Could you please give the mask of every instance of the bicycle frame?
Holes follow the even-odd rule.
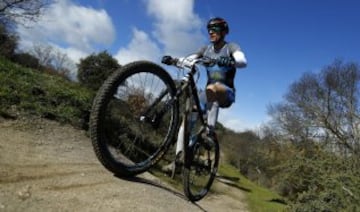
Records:
[[[177,92],[176,96],[178,100],[179,98],[183,93],[185,90],[185,94],[186,98],[190,98],[192,97],[195,103],[195,105],[189,105],[189,109],[191,109],[192,106],[195,106],[197,109],[198,114],[199,112],[199,118],[202,124],[203,125],[207,125],[207,120],[204,119],[205,112],[201,109],[201,105],[199,97],[198,92],[194,78],[194,74],[196,73],[196,68],[197,67],[193,66],[191,71],[190,72],[186,74],[185,79],[187,79],[183,85],[177,91]],[[188,111],[186,112],[190,112],[192,111]]]
[[[160,111],[157,112],[154,116],[150,117],[146,114],[149,114],[151,109],[156,105],[168,94],[168,90],[164,90],[151,105],[143,114],[140,118],[142,121],[146,121],[152,124],[155,128],[169,107],[169,105],[174,104],[174,101],[179,101],[180,97],[185,93],[186,99],[192,97],[194,101],[194,105],[190,105],[189,108],[193,108],[191,107],[194,106],[197,108],[198,116],[201,122],[201,125],[207,127],[207,120],[203,118],[206,112],[201,109],[201,105],[194,77],[198,70],[194,63],[191,67],[189,72],[185,76],[183,81],[182,79],[181,85],[176,88],[177,92],[174,99],[167,101]],[[192,112],[190,111],[186,111],[187,113]],[[206,63],[211,63],[210,61]]]
[[[219,157],[219,148],[217,138],[215,133],[209,137],[207,133],[205,137],[203,137],[203,132],[208,130],[207,118],[204,118],[207,112],[202,110],[199,96],[195,81],[194,76],[198,70],[195,62],[191,67],[190,71],[185,76],[186,81],[178,92],[179,96],[185,91],[186,103],[183,115],[183,126],[184,130],[183,145],[183,161],[184,163],[182,172],[183,176],[184,194],[192,201],[197,201],[203,198],[209,191],[217,172]],[[201,121],[200,129],[195,132],[193,131],[192,114],[194,105],[197,109],[197,119]],[[205,184],[200,183],[200,185],[194,180],[194,175],[201,178]],[[203,60],[199,60],[204,64],[213,64],[212,60],[207,59]],[[201,158],[201,150],[205,151],[205,158]],[[207,174],[204,180],[202,172]],[[199,186],[200,186],[200,190],[198,190]]]

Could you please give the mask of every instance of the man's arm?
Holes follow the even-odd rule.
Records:
[[[244,53],[241,49],[240,46],[234,43],[230,43],[230,50],[231,54],[235,61],[235,67],[238,68],[243,68],[247,66],[247,60]]]

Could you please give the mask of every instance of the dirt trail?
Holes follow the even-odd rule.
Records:
[[[214,186],[219,186],[230,195],[209,195],[203,200],[195,204],[187,201],[182,192],[172,188],[148,173],[143,174],[131,180],[126,180],[117,178],[103,168],[97,160],[92,150],[90,141],[83,131],[75,129],[73,127],[46,120],[22,121],[10,121],[0,120],[0,211],[126,211],[246,211],[246,206],[243,202],[244,195],[237,189],[218,183]]]

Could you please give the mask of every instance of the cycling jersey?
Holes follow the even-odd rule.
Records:
[[[233,89],[234,89],[234,79],[235,75],[236,67],[232,67],[218,66],[217,64],[215,65],[207,68],[208,80],[208,84],[214,83],[216,82],[220,82],[224,84]],[[238,51],[241,52],[240,48],[237,44],[233,43],[225,43],[225,45],[219,50],[215,50],[215,49],[212,43],[199,49],[199,51],[195,54],[199,57],[206,57],[214,59],[217,59],[221,57],[231,57],[236,61],[234,62],[238,62],[234,57],[234,53]],[[246,61],[239,61],[241,63],[246,63]]]

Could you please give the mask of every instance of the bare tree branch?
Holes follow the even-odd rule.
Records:
[[[272,108],[269,114],[273,117],[275,121],[287,135],[291,135],[292,140],[297,141],[304,142],[309,139],[313,139],[322,134],[327,142],[330,138],[340,146],[352,153],[359,154],[360,138],[360,81],[360,67],[356,64],[352,63],[344,64],[340,61],[335,61],[332,65],[325,67],[320,74],[308,73],[304,74],[300,80],[292,84],[289,91],[285,97],[285,101]]]
[[[52,4],[55,0],[0,0],[0,20],[3,24],[7,24],[16,23],[25,24],[28,22],[32,22],[37,21],[40,16],[47,7]]]

